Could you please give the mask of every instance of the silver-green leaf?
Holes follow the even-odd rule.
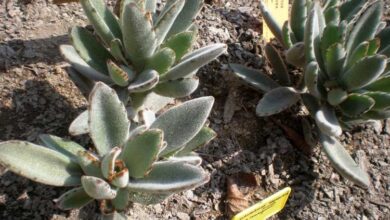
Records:
[[[90,135],[99,154],[104,155],[110,151],[114,147],[123,145],[128,138],[130,123],[128,119],[126,109],[113,89],[104,84],[99,82],[91,92],[89,100],[90,104],[89,111],[89,127]]]
[[[27,142],[21,141],[8,141],[0,143],[0,163],[2,164],[13,172],[17,174],[30,179],[34,181],[53,186],[75,186],[80,184],[80,179],[82,172],[79,165],[63,154],[47,148]]]

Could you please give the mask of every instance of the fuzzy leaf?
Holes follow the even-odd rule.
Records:
[[[375,100],[369,96],[358,94],[350,94],[346,100],[340,104],[340,107],[343,113],[351,117],[357,117],[367,112],[374,106],[375,102]]]
[[[147,91],[153,88],[158,84],[159,80],[159,75],[157,71],[148,69],[139,74],[139,75],[134,82],[133,82],[129,85],[128,89],[130,93],[138,93]]]
[[[88,195],[93,198],[99,200],[109,199],[113,199],[116,197],[116,193],[117,194],[115,190],[111,189],[111,187],[107,182],[102,179],[96,177],[88,176],[82,176],[81,179],[82,184],[83,188]]]
[[[201,9],[203,4],[203,0],[185,0],[185,4],[180,13],[173,24],[167,35],[169,37],[188,30],[192,24],[196,16]]]
[[[199,82],[199,78],[195,77],[191,78],[185,78],[176,80],[168,81],[161,83],[156,86],[153,91],[157,94],[163,96],[176,98],[180,98],[185,97],[191,94],[198,88]]]
[[[310,115],[314,116],[316,112],[320,109],[320,105],[319,100],[310,94],[308,93],[304,93],[300,95],[303,103],[307,109],[309,111]]]
[[[298,42],[299,42],[303,41],[304,37],[304,33],[305,25],[307,14],[307,7],[306,9],[307,0],[294,0],[291,7],[291,11],[290,22],[291,28]]]
[[[268,116],[279,113],[290,107],[299,101],[299,93],[296,92],[294,88],[288,87],[278,87],[266,93],[264,96],[259,102],[256,108],[256,112],[258,116],[263,117]]]
[[[101,81],[106,83],[110,83],[112,82],[109,76],[96,70],[87,64],[79,55],[75,49],[75,48],[69,45],[61,45],[60,48],[61,55],[65,58],[65,60],[69,62],[72,66],[74,68],[81,74],[86,77],[95,81]]]
[[[328,92],[327,100],[329,104],[333,105],[331,106],[336,106],[338,105],[347,99],[348,95],[348,94],[345,90],[338,88],[334,89],[333,89]]]
[[[234,71],[234,74],[256,89],[257,89],[263,92],[267,92],[271,90],[280,86],[280,85],[270,78],[265,74],[264,73],[254,69],[246,67],[242,65],[238,64],[229,64],[230,68]]]
[[[130,176],[136,178],[141,178],[145,176],[150,170],[152,165],[157,158],[158,153],[163,143],[163,132],[158,129],[152,129],[136,136],[131,139],[125,144],[123,153],[122,153],[121,157],[124,161],[129,171]]]
[[[209,180],[209,175],[200,168],[185,163],[175,162],[160,162],[153,165],[151,172],[145,178],[139,179],[134,179],[130,180],[128,187],[131,191],[143,192],[148,193],[174,193],[183,191],[194,188],[201,185],[205,183]]]
[[[307,64],[313,61],[315,61],[316,56],[315,55],[315,51],[314,46],[316,38],[318,38],[320,34],[320,29],[318,20],[318,15],[316,10],[312,10],[309,14],[309,17],[307,18],[305,32],[304,38],[305,50],[305,56],[306,62]]]
[[[113,89],[102,83],[97,83],[94,89],[91,93],[89,100],[90,105],[89,112],[89,127],[90,135],[99,154],[100,155],[104,155],[110,151],[114,146],[122,146],[128,138],[130,123],[127,117],[127,113],[125,108]]]
[[[89,132],[88,119],[88,111],[86,110],[76,117],[70,125],[68,132],[73,136],[76,136],[88,133]]]
[[[169,97],[160,96],[153,92],[150,92],[146,98],[145,97],[144,104],[143,102],[145,108],[150,110],[156,113],[169,104],[172,103],[173,99]]]
[[[377,36],[380,40],[380,49],[379,49],[380,51],[384,49],[389,46],[390,46],[390,27],[387,27],[381,31]]]
[[[133,63],[137,70],[142,70],[146,59],[151,57],[157,45],[156,40],[155,32],[153,30],[150,17],[149,19],[135,3],[131,3],[126,5],[124,9],[123,15],[121,18],[121,24],[123,32],[123,38],[124,46],[126,50],[126,55]]]
[[[273,69],[273,72],[276,76],[278,80],[281,85],[286,86],[290,85],[291,83],[287,68],[281,56],[275,48],[270,44],[266,44],[265,49],[265,54]]]
[[[175,51],[169,48],[164,48],[159,51],[160,52],[155,53],[152,57],[147,60],[145,69],[151,69],[155,70],[161,75],[166,73],[169,69],[175,62],[176,57],[175,56]]]
[[[27,142],[21,141],[9,141],[0,143],[0,163],[13,172],[17,174],[30,179],[34,181],[53,186],[75,186],[80,184],[80,179],[82,172],[78,164],[74,162],[68,157],[63,154],[47,148]]]
[[[383,2],[377,1],[371,5],[360,17],[353,28],[347,39],[348,39],[346,46],[346,50],[349,52],[353,51],[355,47],[359,45],[361,42],[370,40],[374,38],[378,27],[380,23],[383,12]]]
[[[163,157],[165,155],[175,152],[191,140],[201,129],[210,113],[214,101],[214,97],[203,97],[195,99],[186,102],[178,106],[172,108],[160,115],[156,120],[150,127],[160,129],[164,132],[164,139],[169,145],[161,152],[159,156]]]
[[[145,0],[145,7],[146,11],[148,11],[154,13],[155,13],[157,5],[157,0]]]
[[[120,67],[111,60],[108,60],[107,63],[108,71],[111,78],[113,82],[120,86],[124,86],[128,85],[129,79],[127,72]]]
[[[161,14],[157,21],[155,26],[154,27],[156,34],[157,41],[157,45],[160,45],[165,39],[165,38],[170,30],[177,17],[183,8],[184,4],[185,4],[185,0],[174,0],[174,4],[173,2],[166,11],[165,10],[163,14]]]
[[[95,30],[101,38],[106,44],[106,45],[110,45],[111,41],[116,38],[121,39],[122,36],[120,27],[117,19],[115,16],[108,8],[105,4],[104,0],[79,0],[89,21],[93,26]]]
[[[343,46],[339,43],[337,43],[328,48],[326,52],[325,61],[325,65],[327,73],[328,76],[332,79],[336,79],[340,76],[343,66],[343,64],[345,59],[346,53]]]
[[[53,135],[44,134],[39,136],[40,140],[44,143],[45,146],[62,154],[73,160],[76,160],[79,151],[83,151],[85,150],[83,147],[76,143],[72,141],[61,138]]]
[[[122,41],[120,39],[116,38],[117,39],[113,39],[110,44],[110,52],[111,54],[116,60],[121,61],[121,62],[126,64],[127,62],[123,53],[123,48]]]
[[[195,137],[191,139],[191,141],[186,144],[176,155],[181,155],[181,156],[190,154],[192,152],[198,148],[207,144],[208,143],[217,136],[216,132],[210,128],[208,127],[203,127],[196,135]]]
[[[340,125],[336,115],[334,109],[326,105],[325,106],[321,106],[319,110],[315,113],[314,117],[317,125],[321,132],[325,133],[326,135],[333,136],[340,136],[342,133],[342,129]]]
[[[186,56],[178,64],[172,68],[165,74],[161,76],[161,79],[166,80],[173,80],[185,77],[192,73],[201,67],[207,64],[213,60],[226,51],[227,47],[225,44],[214,44],[197,50]]]
[[[283,43],[287,49],[288,48],[289,48],[293,46],[293,45],[296,41],[294,34],[291,30],[288,20],[287,22],[286,20],[282,27],[282,31]]]
[[[380,46],[380,40],[377,38],[375,38],[369,41],[369,42],[367,54],[369,56],[375,55],[378,51]],[[386,54],[383,55],[387,55],[385,56],[390,57]]]
[[[390,110],[390,93],[380,92],[367,92],[363,94],[366,95],[374,99],[375,103],[371,110],[384,111]]]
[[[186,163],[195,166],[200,166],[202,162],[202,158],[195,154],[195,155],[177,156],[176,155],[171,157],[170,157],[168,161],[177,162]]]
[[[306,66],[304,77],[305,83],[305,84],[307,87],[311,95],[312,95],[320,99],[321,98],[321,94],[319,88],[318,79],[319,81],[319,68],[316,61],[315,63],[314,61],[310,63]]]
[[[366,41],[364,41],[355,48],[352,53],[348,54],[345,70],[348,70],[354,65],[358,62],[362,60],[363,58],[367,56],[368,51],[369,47],[369,43]]]
[[[367,119],[381,120],[385,119],[390,118],[390,110],[386,110],[388,111],[370,111],[362,115],[361,117]]]
[[[176,60],[177,61],[178,61],[185,55],[190,51],[196,39],[197,32],[195,31],[185,31],[187,32],[182,32],[178,34],[172,36],[166,41],[162,47],[166,47],[170,48],[175,52]]]
[[[117,195],[112,201],[111,199],[112,204],[115,209],[116,210],[120,211],[124,211],[129,205],[129,195],[130,191],[126,188],[121,188],[117,190]],[[125,219],[127,219],[126,217]]]
[[[338,142],[336,138],[328,136],[324,134],[320,133],[320,141],[322,145],[325,152],[333,166],[341,175],[359,186],[367,188],[370,184],[370,179],[367,173],[360,168],[351,157],[342,145]]]
[[[339,8],[338,6],[334,6],[329,8],[324,11],[324,14],[326,22],[327,25],[332,24],[339,24],[340,20],[340,13]]]
[[[390,93],[390,75],[388,76],[382,77],[374,82],[365,87],[364,89],[371,91],[385,92]]]
[[[115,171],[115,164],[117,159],[121,152],[122,151],[120,147],[114,147],[106,154],[105,155],[103,158],[101,165],[102,175],[103,173],[104,178],[109,179],[114,175]]]
[[[270,13],[270,12],[263,1],[264,0],[260,0],[259,5],[262,16],[265,22],[275,37],[280,43],[283,43],[283,38],[282,29],[276,20]]]
[[[340,5],[340,20],[345,20],[350,21],[361,9],[364,5],[366,1],[367,0],[347,0]]]
[[[326,57],[326,55],[328,48],[335,44],[343,42],[342,41],[342,37],[343,31],[342,31],[340,26],[338,25],[332,24],[328,24],[324,29],[322,37],[321,36],[320,47],[322,52],[322,56],[325,57]]]
[[[385,69],[386,65],[386,57],[382,55],[376,55],[374,56],[366,57],[358,62],[349,69],[341,78],[343,83],[349,91],[361,88],[368,85],[374,81],[382,74]]]
[[[86,175],[91,176],[100,177],[98,178],[103,178],[103,176],[101,170],[101,163],[99,158],[92,153],[88,151],[79,151],[78,154],[78,158],[77,156],[78,163]]]
[[[72,28],[70,35],[73,46],[80,56],[89,65],[93,68],[102,73],[108,75],[108,70],[106,64],[107,61],[113,57],[110,54],[97,40],[93,34],[86,29],[81,27],[76,26]]]
[[[291,47],[285,52],[286,58],[286,60],[288,63],[298,67],[303,67],[305,64],[305,52],[304,43],[302,42],[298,42]]]
[[[68,191],[55,200],[57,205],[60,209],[65,210],[77,209],[81,208],[94,200],[86,193],[82,187],[80,187]]]
[[[128,169],[125,167],[123,161],[115,161],[118,163],[118,162],[122,165],[121,166],[123,165],[123,167],[120,168],[121,170],[115,172],[113,176],[111,176],[109,180],[112,185],[117,187],[119,188],[123,188],[127,186],[128,182],[130,177]]]

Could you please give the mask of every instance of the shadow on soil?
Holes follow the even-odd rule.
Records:
[[[11,95],[12,100],[12,104],[9,106],[0,105],[0,140],[10,140],[14,139],[27,140],[38,144],[38,134],[47,133],[67,138],[68,134],[67,128],[70,123],[77,115],[82,110],[73,107],[67,99],[58,93],[47,81],[33,80],[27,80],[23,88],[14,90]],[[69,212],[64,212],[57,208],[53,200],[57,198],[68,189],[52,187],[37,183],[16,175],[8,171],[0,166],[0,198],[0,219],[50,219],[55,215],[69,216]],[[85,216],[89,216],[95,212],[96,206],[92,205],[85,208],[90,210],[90,214],[80,213],[79,219],[93,219]]]
[[[58,48],[60,44],[65,44],[69,43],[68,35],[61,35],[47,38],[38,39],[24,40],[17,39],[9,41],[4,42],[0,42],[0,69],[8,69],[12,67],[19,67],[23,65],[27,65],[42,62],[49,64],[55,64],[59,62],[63,61]]]

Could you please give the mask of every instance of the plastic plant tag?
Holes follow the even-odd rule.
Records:
[[[288,0],[263,0],[270,13],[276,20],[278,24],[282,27],[284,22],[289,19],[288,18],[288,9],[289,7]],[[273,33],[271,31],[264,21],[263,24],[263,38],[268,42],[274,37]]]
[[[284,207],[287,201],[291,191],[291,187],[287,187],[282,190],[281,190],[265,199],[258,203],[250,207],[239,213],[232,218],[232,220],[264,220],[269,217],[281,211]]]

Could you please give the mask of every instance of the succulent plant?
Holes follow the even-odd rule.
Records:
[[[300,86],[293,88],[288,80],[288,72],[286,66],[280,67],[275,75],[278,79],[278,83],[260,71],[255,70],[235,64],[231,65],[236,75],[248,82],[251,86],[265,93],[264,97],[260,100],[256,109],[257,115],[262,117],[272,115],[283,111],[301,100],[317,124],[320,143],[335,169],[346,178],[363,187],[367,187],[370,183],[368,174],[357,165],[337,139],[342,133],[343,128],[349,128],[358,123],[373,119],[385,119],[390,117],[390,69],[388,64],[390,52],[390,28],[384,26],[381,21],[383,8],[383,1],[376,1],[362,8],[362,1],[355,0],[347,1],[343,3],[334,0],[327,2],[324,9],[316,2],[309,7],[305,20],[302,46],[303,50],[298,53],[299,57],[304,57],[303,72],[303,79]],[[306,5],[296,0],[291,8],[296,11],[307,11]],[[276,55],[271,57],[280,63],[284,63],[282,59]],[[351,20],[353,14],[358,15]],[[295,20],[291,18],[290,23]]]
[[[101,82],[97,82],[89,97],[89,134],[93,142],[96,151],[88,150],[76,143],[53,135],[41,135],[42,146],[23,141],[9,141],[0,143],[0,162],[13,172],[37,182],[54,186],[71,186],[76,187],[68,191],[56,200],[58,207],[65,210],[79,208],[95,200],[99,201],[102,214],[109,214],[111,219],[125,219],[123,212],[131,202],[146,204],[158,203],[173,194],[199,186],[209,181],[209,175],[199,166],[202,160],[193,150],[205,144],[215,137],[215,132],[207,127],[205,123],[214,101],[213,97],[202,97],[185,102],[164,112],[157,118],[149,117],[150,124],[131,124],[127,117],[126,109],[113,89]]]
[[[80,88],[85,91],[90,91],[96,81],[101,81],[111,86],[117,91],[125,105],[130,101],[130,105],[135,114],[141,108],[148,96],[178,98],[187,96],[194,92],[198,86],[199,80],[195,75],[199,68],[213,60],[226,50],[226,44],[215,44],[192,51],[197,35],[197,28],[192,22],[203,5],[203,0],[172,0],[167,2],[160,12],[157,11],[157,0],[118,0],[118,16],[105,5],[104,0],[79,0],[93,28],[93,32],[83,27],[75,27],[71,29],[70,34],[72,45],[61,45],[60,49],[62,54],[76,71],[70,71],[71,77]],[[171,100],[166,98],[160,98],[164,100]]]
[[[277,23],[275,18],[270,13],[263,1],[260,1],[260,8],[265,22],[277,40],[283,47],[287,63],[288,63],[297,67],[304,67],[305,63],[304,42],[306,24],[311,8],[313,8],[315,3],[318,5],[314,8],[324,16],[320,17],[319,16],[321,28],[323,28],[326,23],[342,23],[342,28],[346,30],[353,25],[353,19],[362,12],[367,3],[365,0],[349,0],[345,1],[333,0],[327,0],[323,1],[322,7],[316,7],[321,5],[318,0],[292,0],[291,11],[289,19],[281,26]],[[278,60],[274,55],[278,52],[269,45],[270,48],[265,51],[268,59]],[[278,63],[275,63],[270,60],[270,62],[273,68],[277,68]]]

